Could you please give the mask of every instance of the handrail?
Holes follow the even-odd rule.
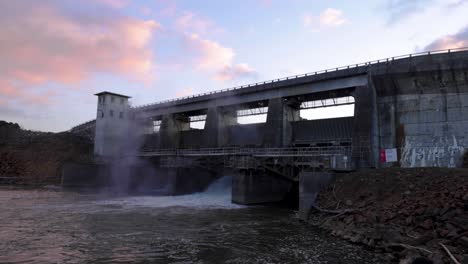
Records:
[[[244,148],[238,147],[216,148],[185,149],[161,149],[153,151],[142,151],[138,154],[141,156],[160,156],[164,155],[177,156],[204,155],[274,155],[288,155],[311,154],[319,154],[321,153],[330,154],[342,152],[350,152],[353,148],[350,146],[329,146],[325,147],[296,147],[274,148]]]
[[[355,64],[322,70],[303,74],[296,75],[260,82],[228,88],[197,94],[182,97],[160,101],[158,102],[132,107],[134,109],[143,109],[152,106],[160,104],[175,102],[193,98],[200,97],[207,95],[217,94],[230,91],[246,88],[254,86],[277,82],[286,80],[290,80],[304,77],[326,73],[334,72],[342,70],[346,70],[381,63],[386,63],[397,60],[402,59],[428,55],[449,53],[465,51],[468,51],[468,47],[462,47],[462,48],[428,51],[424,52],[420,52],[403,55],[396,56],[379,60],[375,60],[362,63]]]

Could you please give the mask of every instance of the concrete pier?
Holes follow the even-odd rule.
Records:
[[[330,183],[334,181],[335,177],[335,173],[325,172],[301,172],[299,178],[299,217],[304,220],[307,220],[313,204],[314,204],[318,194],[323,188],[327,187]]]
[[[265,174],[265,172],[251,171],[238,173],[233,176],[232,187],[232,202],[240,204],[253,204],[268,203],[282,201],[292,186],[292,182],[280,178]]]

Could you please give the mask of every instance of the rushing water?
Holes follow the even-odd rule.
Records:
[[[297,220],[293,211],[284,209],[265,207],[245,207],[231,204],[229,178],[224,178],[213,184],[206,192],[190,195],[172,197],[168,196],[152,197],[148,196],[112,197],[101,195],[49,190],[0,189],[0,263],[186,263],[380,263],[379,257],[357,246],[329,236],[320,231]]]

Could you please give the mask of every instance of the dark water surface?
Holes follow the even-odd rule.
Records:
[[[13,189],[0,188],[0,263],[199,263],[381,263],[382,261],[372,253],[361,248],[330,236],[297,220],[294,211],[268,207],[243,207],[231,204],[229,189],[215,187],[204,193],[173,197],[152,197],[148,196],[118,197],[62,191]]]

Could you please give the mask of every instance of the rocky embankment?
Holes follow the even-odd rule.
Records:
[[[440,169],[436,168],[418,169],[394,169],[372,170],[347,174],[339,174],[337,180],[325,190],[319,194],[315,209],[311,214],[309,220],[312,224],[317,225],[329,231],[336,236],[344,238],[354,243],[362,244],[376,251],[387,255],[390,261],[396,263],[458,263],[468,263],[468,169]]]
[[[60,170],[63,163],[68,161],[83,162],[89,162],[92,158],[92,142],[85,138],[67,132],[55,133],[36,132],[21,129],[18,124],[0,121],[0,184],[5,183],[12,184],[56,184],[60,183]]]

